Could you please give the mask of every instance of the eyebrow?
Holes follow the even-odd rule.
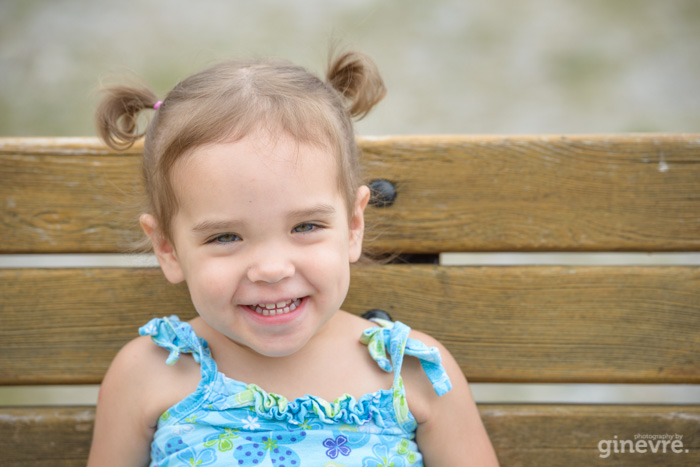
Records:
[[[203,232],[220,231],[235,230],[238,228],[245,227],[246,222],[231,220],[222,221],[210,220],[205,220],[198,223],[192,227],[192,231],[198,233]],[[307,208],[290,211],[286,215],[288,219],[311,218],[318,216],[324,217],[334,215],[337,211],[332,205],[322,204]]]
[[[192,232],[201,232],[222,231],[233,230],[237,227],[241,226],[246,224],[244,222],[228,221],[220,221],[206,220],[199,223],[192,227]]]
[[[318,205],[305,209],[294,210],[287,213],[287,217],[290,219],[305,218],[309,218],[317,216],[330,216],[336,214],[336,209],[332,205],[324,204],[318,204]]]

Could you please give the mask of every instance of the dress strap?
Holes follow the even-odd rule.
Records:
[[[371,356],[383,370],[389,372],[393,370],[394,380],[392,388],[393,394],[393,406],[397,421],[402,426],[408,431],[412,430],[415,426],[415,421],[409,413],[405,390],[400,373],[405,354],[418,358],[436,393],[441,396],[448,392],[452,387],[450,380],[441,363],[441,358],[438,348],[429,348],[422,342],[408,337],[411,329],[401,322],[394,322],[377,319],[372,319],[381,327],[373,327],[365,331],[360,339],[362,343],[367,344]]]
[[[448,392],[452,387],[450,380],[441,362],[441,357],[438,349],[434,347],[427,347],[423,342],[408,337],[411,330],[408,326],[400,322],[394,322],[378,319],[372,319],[381,327],[373,327],[365,330],[361,338],[361,342],[368,345],[368,350],[381,369],[388,372],[394,371],[394,388],[399,381],[401,368],[405,354],[418,358],[424,371],[431,382],[436,393],[441,396]]]
[[[208,379],[216,375],[217,369],[206,341],[197,336],[190,324],[179,320],[178,316],[173,316],[153,319],[139,329],[139,334],[143,336],[149,335],[154,343],[170,351],[169,355],[166,360],[166,364],[173,366],[183,353],[190,353],[196,362],[200,363],[201,367],[202,377]]]

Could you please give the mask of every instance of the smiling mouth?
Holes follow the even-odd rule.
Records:
[[[296,298],[298,299],[289,300],[281,302],[269,304],[259,304],[247,305],[247,307],[256,313],[263,316],[276,316],[292,312],[300,305],[302,298]]]

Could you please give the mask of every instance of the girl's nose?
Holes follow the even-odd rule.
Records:
[[[260,255],[251,265],[248,269],[247,274],[248,279],[252,282],[257,282],[276,283],[286,278],[292,277],[295,272],[295,268],[292,262],[283,255],[273,253],[268,251],[267,254]]]

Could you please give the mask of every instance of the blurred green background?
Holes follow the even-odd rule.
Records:
[[[367,52],[378,63],[389,92],[385,101],[357,127],[360,134],[453,133],[595,133],[650,131],[699,131],[700,115],[700,0],[501,0],[479,1],[457,0],[225,0],[1,0],[0,5],[0,136],[82,136],[95,134],[92,121],[100,81],[125,72],[141,75],[161,96],[183,77],[223,58],[281,56],[322,73],[331,40]]]

